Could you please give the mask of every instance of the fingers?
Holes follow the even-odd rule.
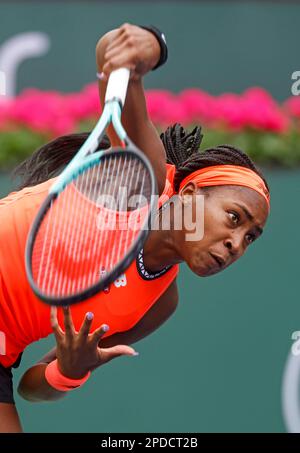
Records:
[[[115,60],[118,57],[124,56],[127,59],[132,56],[132,52],[133,53],[131,49],[129,50],[127,45],[125,41],[124,43],[122,43],[118,46],[106,51],[105,56],[105,62],[104,67],[110,62]]]
[[[129,43],[133,40],[137,33],[140,33],[141,31],[140,27],[134,26],[136,25],[126,24],[126,23],[119,27],[118,31],[114,37],[114,39],[108,44],[107,49],[109,48],[109,49],[125,41],[129,41]]]
[[[106,62],[103,67],[103,73],[107,76],[114,70],[122,67],[126,67],[127,68],[131,71],[135,69],[136,65],[136,53],[135,51],[131,51],[131,55],[117,55],[113,58]]]
[[[105,351],[110,353],[113,357],[115,357],[123,355],[138,356],[139,354],[139,353],[135,351],[135,349],[127,345],[119,345],[109,348],[108,347]]]
[[[63,338],[64,334],[63,330],[60,328],[57,317],[57,307],[53,306],[51,306],[50,313],[50,323],[57,341],[59,341]]]
[[[160,46],[155,36],[149,31],[137,26],[129,24],[123,24],[114,34],[112,38],[101,48],[102,52],[100,60],[101,62],[101,71],[105,74],[106,78],[102,80],[106,80],[112,71],[121,67],[127,67],[131,72],[131,80],[137,80],[154,66],[159,59],[160,51]]]
[[[71,314],[71,311],[69,306],[65,307],[63,307],[64,319],[65,333],[67,338],[71,338],[74,335],[75,331]]]
[[[105,324],[103,324],[97,329],[96,329],[92,335],[91,340],[91,342],[95,344],[95,345],[99,345],[98,344],[100,340],[107,331],[108,333],[109,327],[109,326]]]
[[[81,326],[79,331],[78,336],[83,339],[88,337],[93,320],[94,316],[92,312],[88,312],[87,314],[86,312],[85,318]]]
[[[106,53],[111,51],[111,50],[116,48],[123,44],[125,40],[125,37],[123,33],[121,31],[118,36],[116,36],[112,42],[106,47],[106,49],[105,56],[106,54]]]
[[[117,357],[124,356],[122,355],[133,356],[137,356],[140,354],[131,347],[126,345],[118,345],[113,347],[104,349],[99,348],[99,357],[100,363],[105,363]]]
[[[132,34],[129,35],[124,33],[114,39],[107,47],[105,53],[105,58],[107,59],[109,54],[114,51],[122,51],[120,50],[125,49],[127,50],[131,48],[137,47],[139,41],[137,37]]]
[[[103,71],[107,76],[115,69],[122,67],[126,67],[131,70],[135,68],[138,62],[138,54],[135,42],[136,42],[132,36],[128,37],[121,35],[110,44],[107,48],[105,54],[105,62],[103,66]]]

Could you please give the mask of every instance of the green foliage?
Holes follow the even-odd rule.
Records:
[[[45,135],[41,134],[25,128],[15,130],[3,131],[0,132],[0,170],[9,170],[28,156],[36,149],[51,139]]]
[[[234,131],[223,129],[209,129],[205,127],[203,129],[204,136],[201,148],[203,149],[222,144],[229,144],[239,147],[249,155],[256,163],[271,166],[295,167],[300,165],[300,130],[295,127],[290,129],[288,133],[280,134],[260,131],[252,129],[245,129],[241,131]],[[15,130],[0,131],[0,170],[10,170],[18,163],[27,157],[36,149],[53,138],[48,135],[36,132],[32,130],[24,128],[14,129]],[[92,130],[95,124],[95,119],[90,118],[78,124],[77,131],[87,131]]]
[[[300,130],[292,129],[287,133],[283,134],[279,134],[268,132],[263,132],[253,129],[249,129],[237,132],[226,130],[210,130],[204,129],[204,136],[201,148],[203,149],[222,144],[230,144],[239,148],[246,152],[257,164],[264,164],[272,166],[294,167],[300,165]]]

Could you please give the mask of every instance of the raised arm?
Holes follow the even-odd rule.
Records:
[[[157,181],[159,194],[161,194],[165,186],[166,170],[166,159],[164,147],[154,126],[149,118],[147,111],[143,86],[142,77],[156,65],[160,57],[160,46],[156,38],[151,32],[134,25],[124,24],[121,27],[106,34],[98,41],[96,48],[96,57],[98,73],[104,73],[106,79],[99,81],[101,103],[103,106],[107,83],[107,78],[112,70],[122,67],[128,67],[131,71],[131,77],[129,83],[125,105],[122,114],[122,122],[128,135],[139,148],[147,155],[153,167]],[[109,127],[108,134],[111,142],[114,146],[118,144],[118,139],[114,133],[113,128]]]

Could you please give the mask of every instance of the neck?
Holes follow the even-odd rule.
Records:
[[[143,248],[144,252],[144,264],[146,269],[153,272],[157,272],[167,266],[181,263],[183,260],[180,251],[180,231],[171,228],[167,230],[162,229],[158,229],[160,213],[158,213],[155,223],[155,228],[151,230]]]

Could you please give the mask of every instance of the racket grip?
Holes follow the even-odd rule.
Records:
[[[120,101],[123,108],[125,101],[126,95],[129,79],[130,74],[130,70],[126,68],[121,68],[116,70],[112,71],[109,78],[106,91],[105,102],[112,101],[110,100],[116,99]]]

